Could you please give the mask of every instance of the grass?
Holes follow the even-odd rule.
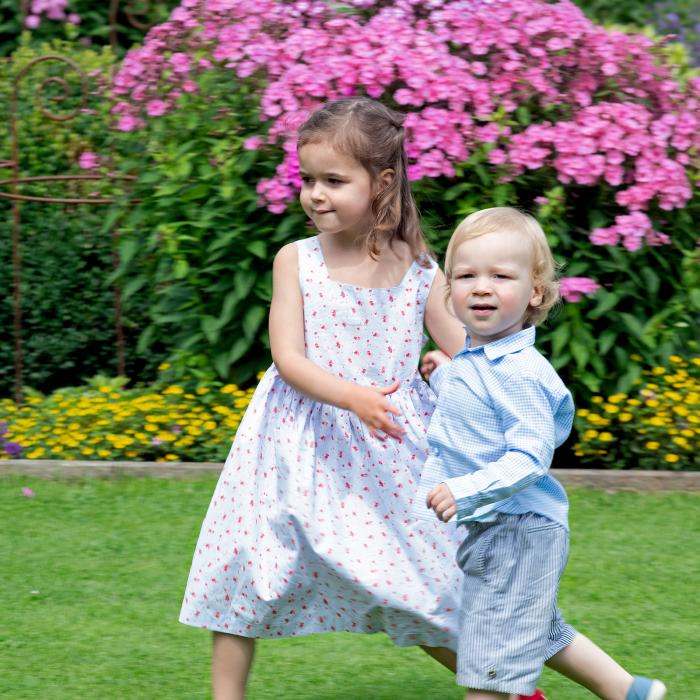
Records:
[[[177,617],[194,543],[215,482],[211,477],[179,481],[144,479],[52,481],[11,476],[0,479],[0,694],[10,700],[106,700],[203,699],[209,697],[209,634],[178,624]],[[663,676],[672,700],[696,700],[699,687],[697,594],[699,502],[698,494],[638,494],[577,490],[571,492],[572,554],[562,585],[560,604],[568,620],[595,640],[633,672]],[[249,700],[289,699],[364,700],[456,700],[462,696],[451,675],[417,649],[397,649],[382,635],[367,636],[340,634],[259,643],[250,687]],[[546,670],[540,684],[551,700],[585,700],[590,694]],[[23,486],[34,488],[35,498],[22,497]]]

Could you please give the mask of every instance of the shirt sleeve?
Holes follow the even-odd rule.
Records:
[[[448,368],[451,366],[451,362],[446,362],[434,369],[429,378],[429,384],[436,395],[439,395],[440,391],[448,372]]]
[[[491,396],[502,422],[504,443],[504,453],[499,459],[488,464],[480,470],[446,480],[447,485],[456,501],[458,518],[467,517],[482,506],[506,499],[532,484],[544,475],[550,467],[555,447],[555,421],[550,401],[540,381],[533,377],[508,377],[507,387],[502,386],[498,396]]]

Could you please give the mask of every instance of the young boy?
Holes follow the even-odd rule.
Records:
[[[456,556],[465,576],[462,603],[457,682],[468,688],[467,700],[494,700],[533,692],[544,662],[567,674],[566,649],[573,643],[590,645],[591,676],[574,678],[607,700],[661,700],[667,692],[662,682],[629,675],[602,651],[564,622],[557,607],[558,584],[568,556],[568,501],[563,487],[548,473],[554,451],[569,435],[574,415],[572,396],[548,361],[534,347],[535,329],[558,299],[555,263],[541,227],[532,217],[510,208],[495,208],[473,213],[457,227],[448,246],[445,267],[448,304],[467,329],[466,347],[451,360],[438,350],[426,354],[422,368],[439,398],[428,433],[429,453],[415,502],[427,504],[444,523],[453,517],[469,531]]]

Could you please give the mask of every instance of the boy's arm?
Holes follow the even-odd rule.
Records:
[[[543,476],[550,467],[555,447],[555,420],[550,402],[540,381],[534,377],[523,376],[515,378],[511,376],[501,396],[491,396],[500,415],[505,446],[505,452],[501,458],[472,473],[446,480],[445,483],[454,497],[458,516],[469,516],[480,507],[509,497],[529,486]]]

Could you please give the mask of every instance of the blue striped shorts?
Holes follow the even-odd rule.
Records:
[[[465,575],[460,614],[457,674],[457,683],[468,688],[497,692],[529,695],[534,693],[544,662],[572,642],[576,634],[574,628],[564,622],[557,606],[557,595],[560,578],[567,560],[569,541],[567,530],[560,524],[534,513],[515,515],[499,513],[495,521],[466,523],[468,534],[457,553],[457,562]]]

